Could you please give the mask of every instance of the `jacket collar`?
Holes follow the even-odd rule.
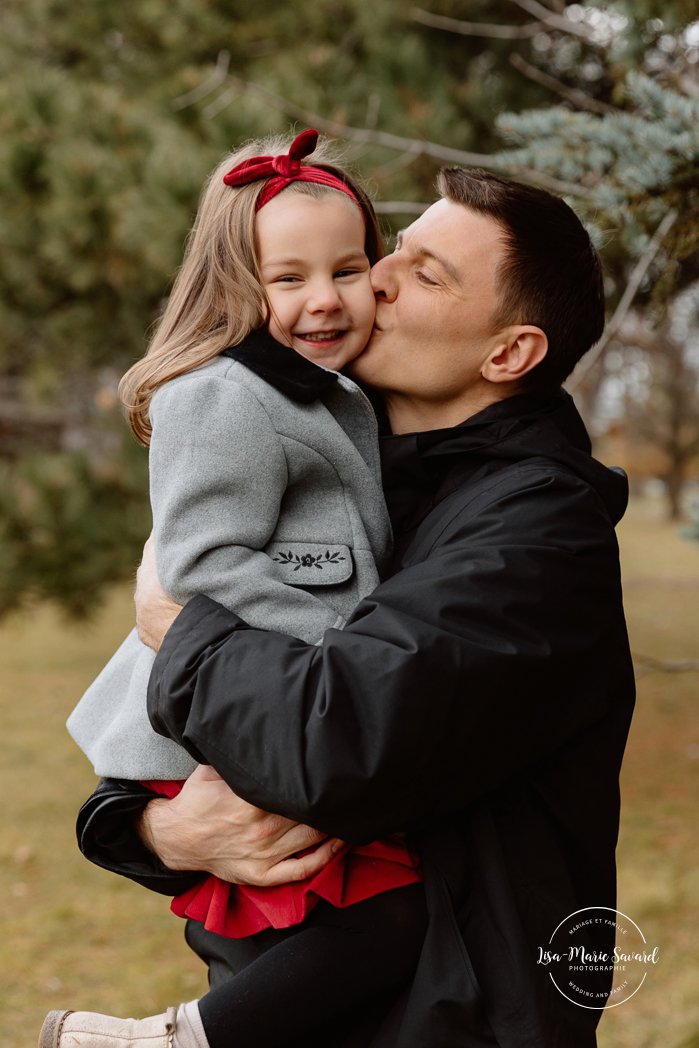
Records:
[[[380,439],[384,491],[394,529],[397,551],[404,547],[421,522],[440,501],[463,485],[472,484],[504,467],[532,458],[544,458],[558,463],[579,476],[595,490],[605,505],[612,521],[616,523],[624,512],[628,496],[628,484],[622,471],[610,469],[592,457],[589,437],[571,397],[563,389],[551,396],[518,395],[492,405],[455,427],[418,433],[384,436]]]
[[[321,367],[274,339],[264,327],[252,332],[238,345],[227,348],[222,354],[241,363],[286,396],[300,403],[309,404],[316,400],[337,382],[337,373]]]
[[[495,403],[455,427],[403,435],[393,435],[383,438],[387,449],[393,444],[398,455],[412,444],[420,458],[438,458],[446,455],[485,450],[495,454],[496,445],[509,444],[510,439],[520,436],[533,427],[539,428],[546,419],[552,421],[561,439],[588,454],[592,453],[588,434],[570,396],[562,388],[556,395],[542,396],[522,394]]]

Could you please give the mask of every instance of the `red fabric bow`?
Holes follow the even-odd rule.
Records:
[[[257,202],[256,211],[262,207],[293,181],[306,181],[328,186],[340,190],[350,197],[360,208],[364,217],[364,212],[357,198],[350,188],[340,179],[331,173],[320,168],[301,164],[301,160],[313,152],[318,141],[318,132],[312,128],[299,134],[292,144],[287,155],[254,157],[237,165],[226,174],[223,180],[226,185],[232,186],[248,184],[264,179],[268,181]]]

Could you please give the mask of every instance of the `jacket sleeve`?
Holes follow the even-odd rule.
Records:
[[[83,805],[78,815],[76,830],[79,849],[86,858],[99,867],[126,877],[141,885],[161,894],[176,896],[186,891],[202,878],[202,873],[170,870],[142,844],[134,828],[134,818],[142,812],[148,802],[154,799],[154,793],[137,782],[103,778],[97,789]]]
[[[204,596],[191,601],[171,627],[155,663],[149,687],[149,712],[154,728],[184,744],[199,760],[213,764],[234,790],[250,802],[358,844],[398,829],[416,829],[450,814],[557,749],[605,715],[621,677],[631,673],[622,609],[617,545],[613,528],[594,492],[575,476],[541,468],[520,474],[521,488],[512,491],[495,479],[489,492],[414,543],[411,563],[363,600],[343,631],[328,630],[321,648],[253,628]]]
[[[342,623],[327,603],[303,589],[286,585],[264,549],[275,531],[288,478],[283,446],[264,408],[247,388],[219,374],[207,375],[205,369],[167,383],[155,394],[150,412],[153,429],[150,453],[150,480],[156,562],[162,588],[180,604],[201,592],[238,614],[255,627],[280,630],[316,644],[326,629]]]

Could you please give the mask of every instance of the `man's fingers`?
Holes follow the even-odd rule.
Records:
[[[317,849],[304,856],[283,860],[272,867],[261,877],[265,878],[259,882],[265,886],[274,886],[290,882],[297,881],[313,876],[322,870],[340,849],[345,846],[343,842],[333,838],[323,842]]]
[[[326,839],[327,834],[303,824],[294,824],[275,840],[274,849],[277,854],[289,856],[315,846]]]
[[[271,866],[261,860],[248,860],[218,861],[208,866],[208,870],[221,879],[234,883],[265,887],[270,887],[301,880],[319,873],[339,851],[346,846],[344,842],[332,838],[325,841],[310,854],[295,858],[284,859]]]

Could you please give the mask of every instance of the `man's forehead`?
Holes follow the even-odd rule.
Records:
[[[458,283],[463,278],[458,265],[458,259],[450,259],[448,253],[435,247],[429,246],[421,241],[418,233],[416,237],[409,242],[408,246],[412,254],[416,257],[432,259],[439,263],[449,276]],[[402,248],[404,237],[399,233],[396,246],[397,251]]]
[[[474,262],[490,263],[496,267],[504,247],[504,231],[499,222],[489,216],[479,214],[459,204],[446,200],[441,200],[432,206],[416,221],[398,233],[396,250],[406,249],[415,256],[426,256],[436,259],[456,280],[460,279],[465,269],[470,270]]]

